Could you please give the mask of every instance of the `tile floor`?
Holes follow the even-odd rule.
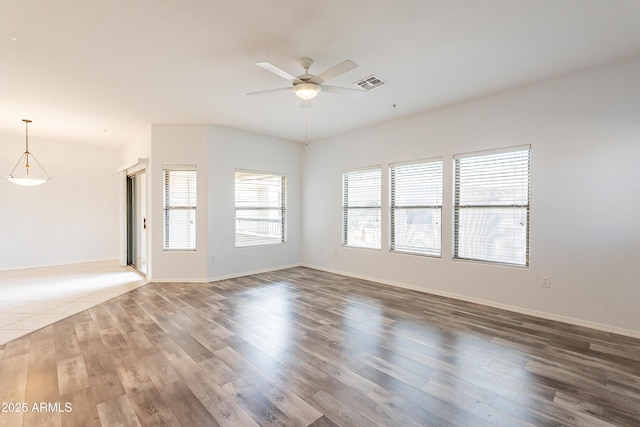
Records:
[[[17,338],[134,289],[148,282],[130,267],[122,267],[114,260],[60,266],[0,271],[0,346]]]

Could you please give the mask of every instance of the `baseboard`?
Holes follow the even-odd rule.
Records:
[[[601,331],[630,337],[640,339],[640,331],[631,330],[569,317],[509,305],[467,296],[459,294],[446,292],[429,288],[425,288],[399,282],[391,281],[375,277],[368,276],[332,269],[310,264],[303,263],[301,266],[327,272],[374,282],[382,284],[426,293],[435,295],[483,305],[508,311],[540,318],[593,329]]]

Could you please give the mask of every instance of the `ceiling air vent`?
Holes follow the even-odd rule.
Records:
[[[354,86],[355,85],[359,87],[368,91],[376,88],[385,84],[383,80],[378,77],[374,75],[365,78],[361,80],[354,82]]]

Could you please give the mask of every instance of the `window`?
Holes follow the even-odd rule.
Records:
[[[528,146],[497,151],[455,156],[454,245],[454,258],[500,263],[521,266],[529,266],[529,242],[530,150]]]
[[[255,172],[235,171],[235,202],[236,224],[235,243],[237,247],[265,245],[285,242],[286,187],[285,176],[281,174],[274,174]]]
[[[441,256],[441,222],[442,200],[442,159],[435,160],[391,165],[390,170],[390,251],[437,256]]]
[[[380,249],[381,245],[381,168],[350,171],[343,173],[343,245],[347,246]]]
[[[195,167],[173,167],[164,169],[163,214],[163,250],[196,250],[196,207],[197,203],[196,180],[196,172]]]

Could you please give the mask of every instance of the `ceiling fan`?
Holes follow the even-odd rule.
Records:
[[[265,61],[256,63],[256,65],[281,77],[291,82],[292,86],[248,93],[247,95],[257,95],[269,93],[288,91],[293,91],[300,98],[304,101],[308,101],[316,96],[320,91],[359,97],[363,97],[366,91],[355,89],[327,85],[323,83],[337,77],[357,67],[356,63],[350,60],[346,60],[326,70],[318,75],[310,74],[309,70],[313,64],[313,60],[309,58],[301,58],[300,63],[305,72],[295,77],[287,72],[270,63]]]

